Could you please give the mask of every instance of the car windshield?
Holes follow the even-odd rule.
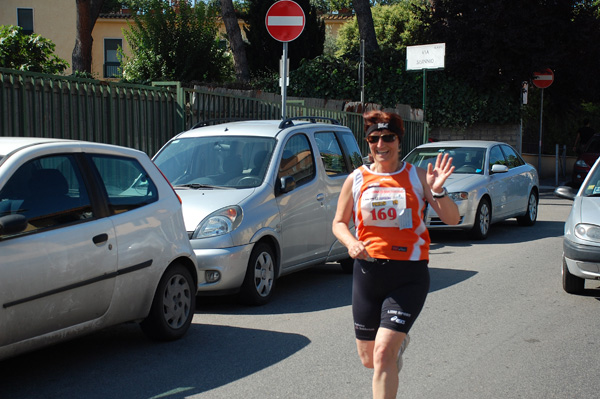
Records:
[[[484,174],[484,168],[485,148],[469,147],[423,147],[414,150],[403,160],[413,165],[427,169],[428,163],[434,163],[436,158],[439,153],[445,154],[448,153],[453,159],[453,164],[455,168],[454,174]]]
[[[256,187],[262,184],[276,143],[275,139],[271,138],[246,136],[212,136],[208,137],[200,137],[184,138],[173,140],[155,156],[154,161],[174,187],[195,189],[204,188],[243,188]]]

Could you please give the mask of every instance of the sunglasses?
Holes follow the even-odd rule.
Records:
[[[370,135],[365,138],[367,142],[374,144],[374,143],[378,143],[380,138],[384,141],[382,142],[390,143],[395,141],[397,136],[396,134],[385,134],[381,135]]]

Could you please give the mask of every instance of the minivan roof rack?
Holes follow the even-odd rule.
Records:
[[[293,117],[284,119],[280,124],[279,126],[280,130],[288,127],[293,126],[293,121],[296,120],[309,120],[311,124],[312,123],[317,123],[317,120],[327,121],[335,125],[340,125],[340,122],[337,120],[332,118],[316,116],[300,116],[296,117]]]
[[[190,130],[211,125],[219,124],[223,123],[239,121],[246,121],[251,119],[245,118],[217,118],[213,119],[203,120],[198,122],[191,127]]]

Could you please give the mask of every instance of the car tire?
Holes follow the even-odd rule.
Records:
[[[519,225],[524,226],[533,226],[536,222],[538,210],[538,197],[536,193],[532,190],[529,196],[528,201],[528,205],[526,213],[524,215],[517,217],[517,221]]]
[[[570,273],[563,255],[562,266],[562,283],[564,291],[571,294],[579,294],[583,292],[585,284],[585,280]]]
[[[487,238],[489,232],[491,220],[491,209],[489,200],[487,198],[483,198],[480,202],[478,206],[474,225],[470,232],[471,237],[478,240],[483,240]]]
[[[240,292],[240,301],[245,304],[258,306],[263,305],[270,301],[275,286],[276,276],[276,260],[272,248],[268,245],[264,243],[257,243],[253,249],[251,254],[246,273]]]
[[[196,297],[195,283],[190,273],[183,265],[177,263],[172,265],[166,270],[161,279],[156,290],[149,315],[140,324],[141,329],[145,334],[154,339],[164,341],[169,341],[176,340],[184,336],[189,328],[192,321],[195,309]]]
[[[346,258],[341,260],[340,259],[339,263],[343,272],[347,274],[353,274],[354,264],[354,259],[352,258]]]

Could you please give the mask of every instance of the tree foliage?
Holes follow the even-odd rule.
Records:
[[[199,2],[193,7],[190,0],[183,0],[173,7],[167,2],[160,0],[130,0],[130,7],[133,12],[134,23],[124,33],[132,52],[132,57],[126,57],[123,69],[124,80],[138,82],[167,80],[184,81],[202,81],[223,82],[231,79],[233,72],[231,59],[219,42],[215,17],[211,10],[206,4]]]
[[[247,25],[244,29],[248,43],[246,51],[251,71],[255,74],[262,72],[279,72],[279,62],[282,57],[283,44],[271,37],[266,28],[265,19],[268,9],[274,4],[276,0],[247,0],[247,13],[242,16]],[[310,60],[322,54],[325,37],[325,26],[323,21],[318,17],[316,8],[310,4],[310,0],[296,0],[297,4],[302,8],[305,14],[305,26],[303,31],[297,39],[288,43],[288,55],[291,71],[299,66],[302,59]]]
[[[422,7],[422,0],[409,0],[393,5],[389,5],[372,8],[372,12],[376,36],[379,46],[382,50],[390,50],[395,51],[404,49],[407,44],[411,45],[417,42],[415,37],[423,28],[423,22],[419,19],[419,15],[414,12],[414,7]],[[352,21],[348,22],[341,27],[338,33],[337,45],[338,49],[337,55],[350,54],[358,54],[360,43],[360,36],[357,21],[355,17]]]
[[[452,76],[487,90],[496,89],[519,93],[522,82],[531,80],[534,72],[549,68],[554,71],[555,80],[552,86],[545,90],[544,106],[547,117],[553,120],[545,122],[551,138],[566,134],[562,123],[582,113],[582,101],[600,102],[600,81],[591,78],[600,58],[600,48],[596,45],[600,40],[600,21],[598,17],[598,1],[554,0],[433,0],[429,12],[421,16],[432,26],[424,33],[429,43],[446,42],[446,71]],[[525,118],[525,132],[538,130],[539,117]],[[529,100],[539,99],[539,90],[532,86]],[[525,116],[536,114],[526,108]]]
[[[0,67],[26,71],[56,74],[62,73],[69,65],[66,61],[54,55],[55,45],[53,42],[37,34],[24,34],[20,26],[5,25],[7,26],[0,26]]]

